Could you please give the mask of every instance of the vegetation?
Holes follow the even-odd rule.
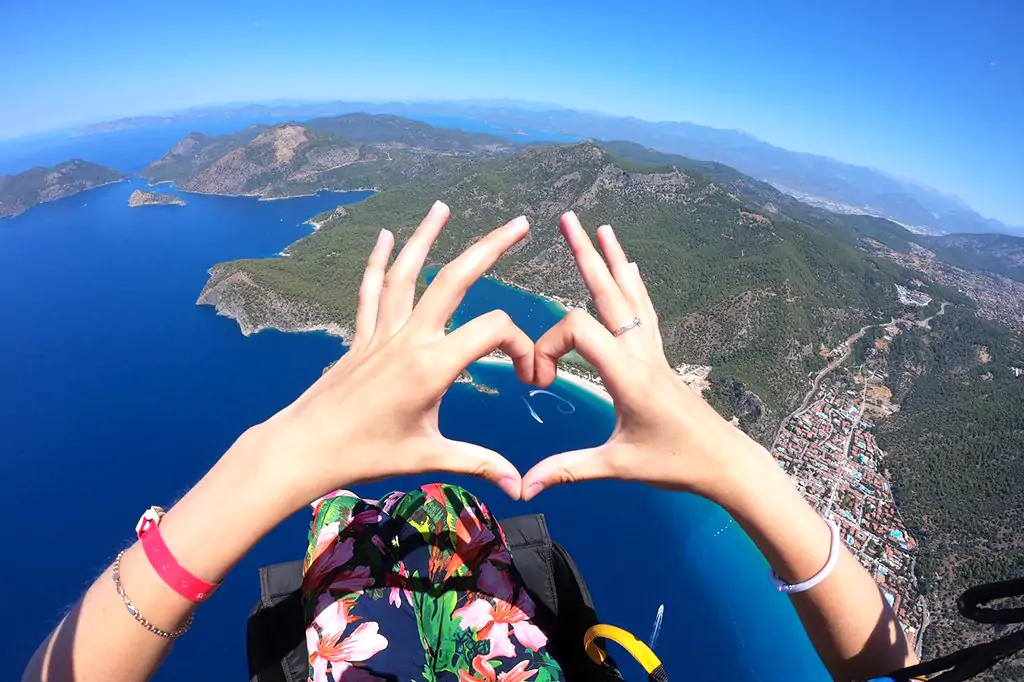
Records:
[[[899,335],[891,345],[890,386],[902,409],[895,415],[879,422],[879,443],[889,454],[888,462],[901,508],[913,534],[921,541],[917,572],[923,590],[927,594],[933,623],[926,632],[926,654],[936,655],[994,635],[994,630],[965,621],[956,614],[956,598],[967,587],[989,581],[1024,576],[1024,489],[1024,377],[1016,376],[1013,368],[1024,368],[1024,350],[1019,339],[1000,327],[958,307],[933,320],[931,331],[917,328]],[[1013,679],[1009,670],[991,679]]]
[[[488,134],[469,132],[457,129],[436,127],[423,122],[392,115],[374,115],[362,113],[354,113],[345,115],[313,119],[302,124],[307,128],[363,144],[395,144],[424,149],[454,152],[507,150],[511,143],[503,138]]]
[[[168,205],[183,206],[187,203],[178,196],[169,194],[150,192],[142,190],[134,190],[129,198],[128,205],[131,207],[135,207],[151,205]]]
[[[867,256],[828,229],[812,227],[780,215],[765,215],[700,174],[660,167],[644,172],[633,161],[626,164],[591,143],[567,146],[532,148],[510,157],[480,160],[443,169],[430,181],[403,185],[346,208],[343,215],[326,213],[321,231],[289,247],[290,258],[237,261],[217,267],[208,288],[243,270],[251,280],[287,299],[299,301],[340,322],[352,320],[362,266],[379,228],[393,228],[400,240],[409,234],[433,199],[442,199],[452,207],[453,217],[431,254],[430,265],[447,261],[484,232],[519,214],[526,214],[534,227],[529,238],[497,265],[492,275],[527,289],[586,303],[588,295],[556,227],[559,214],[572,207],[590,229],[606,221],[614,225],[624,246],[640,266],[662,318],[663,334],[670,360],[714,365],[714,378],[734,380],[762,398],[769,412],[780,414],[806,390],[806,373],[820,367],[819,344],[834,346],[867,321],[878,321],[898,312],[893,286],[911,275],[886,259]]]
[[[0,176],[0,218],[15,216],[40,203],[56,200],[102,185],[118,181],[126,177],[117,171],[79,159],[74,159],[52,167],[36,167],[15,175]]]
[[[216,137],[192,133],[172,148],[166,155],[150,164],[142,174],[155,182],[172,181],[182,189],[201,193],[277,197],[311,194],[321,190],[386,189],[417,180],[440,177],[475,157],[509,153],[515,148],[511,143],[492,136],[436,127],[399,117],[353,114],[344,116],[316,119],[305,124],[287,123],[274,126],[252,126],[238,133]]]
[[[921,245],[931,250],[940,258],[951,264],[970,270],[981,270],[1003,275],[1024,283],[1024,238],[998,234],[952,234],[939,237],[919,238]]]

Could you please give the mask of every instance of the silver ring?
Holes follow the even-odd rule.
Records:
[[[640,318],[634,317],[631,321],[625,324],[616,330],[612,332],[613,336],[617,337],[632,329],[641,325],[642,324]]]

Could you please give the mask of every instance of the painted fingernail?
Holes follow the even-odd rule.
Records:
[[[429,212],[431,215],[438,211],[443,210],[448,208],[444,203],[437,199],[432,206]]]
[[[574,219],[578,219],[577,216],[573,210],[570,210],[565,213],[566,216]]]

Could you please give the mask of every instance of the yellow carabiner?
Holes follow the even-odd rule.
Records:
[[[667,676],[660,660],[650,648],[626,630],[610,625],[600,624],[590,627],[585,634],[584,641],[585,650],[589,658],[599,665],[603,664],[607,658],[607,653],[594,641],[600,638],[610,640],[622,646],[644,669],[652,680],[667,680]]]

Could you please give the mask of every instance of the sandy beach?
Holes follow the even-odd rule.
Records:
[[[571,373],[562,368],[559,368],[558,377],[590,393],[596,397],[610,404],[613,402],[608,392],[600,385],[594,382]],[[497,364],[509,366],[513,364],[510,359],[506,358],[490,356],[486,356],[477,361],[483,364]]]

